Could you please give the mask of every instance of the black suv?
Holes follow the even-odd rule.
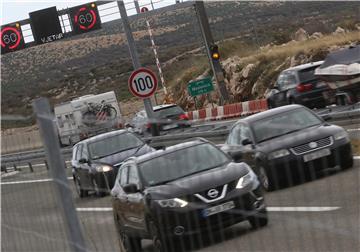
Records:
[[[141,239],[152,239],[156,251],[173,251],[170,247],[177,238],[215,229],[220,229],[234,224],[238,222],[248,220],[253,227],[265,226],[267,222],[267,213],[259,181],[254,173],[246,163],[234,163],[230,157],[213,144],[201,139],[180,144],[135,158],[131,158],[123,163],[119,170],[114,187],[111,192],[113,200],[113,213],[120,240],[127,251],[141,251]]]
[[[287,69],[281,72],[277,80],[273,90],[271,90],[267,98],[268,104],[271,108],[277,107],[290,104],[300,104],[312,108],[316,107],[319,108],[328,105],[328,100],[327,102],[322,93],[330,90],[324,82],[320,82],[318,78],[314,74],[315,69],[321,65],[323,61],[316,62],[300,65]]]
[[[132,156],[137,156],[154,150],[134,134],[131,133],[124,130],[119,130],[102,134],[89,138],[78,143],[73,148],[73,153],[71,162],[73,177],[77,193],[81,197],[87,196],[89,191],[94,191],[99,196],[103,196],[110,191],[113,186],[118,169],[120,166],[122,161]]]

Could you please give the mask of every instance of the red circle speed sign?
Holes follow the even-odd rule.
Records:
[[[129,89],[133,95],[141,98],[145,98],[149,97],[153,95],[157,88],[158,82],[156,77],[154,73],[150,70],[146,68],[140,68],[133,72],[132,73],[128,81]]]

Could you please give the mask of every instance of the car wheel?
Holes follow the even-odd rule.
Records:
[[[99,183],[95,180],[97,179],[93,179],[92,181],[93,183],[95,194],[100,197],[104,197],[106,194],[106,193],[101,185],[99,185]]]
[[[253,229],[258,229],[258,228],[266,226],[268,224],[268,220],[267,211],[268,210],[264,209],[260,211],[254,216],[249,217],[248,220],[251,225]]]
[[[290,97],[289,100],[289,104],[296,104],[296,102],[294,98]]]
[[[88,191],[81,188],[81,184],[79,179],[75,177],[74,178],[75,188],[77,193],[80,198],[86,197],[88,195]]]
[[[266,170],[263,166],[260,166],[258,170],[258,177],[261,185],[265,191],[272,191],[274,189],[272,180],[270,178],[267,171]]]

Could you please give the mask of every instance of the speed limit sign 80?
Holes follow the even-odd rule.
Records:
[[[133,95],[141,98],[145,98],[149,97],[153,95],[157,88],[158,82],[156,77],[154,73],[150,70],[146,68],[139,68],[131,74],[131,75],[128,82],[129,88],[129,89]]]

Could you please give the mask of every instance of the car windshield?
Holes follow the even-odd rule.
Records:
[[[122,133],[120,134],[119,134],[104,138],[95,142],[89,143],[88,148],[89,146],[90,157],[93,159],[97,159],[117,153],[123,151],[139,147],[143,145],[144,143],[137,137],[130,133]]]
[[[227,155],[211,144],[205,143],[167,153],[139,164],[139,169],[144,180],[145,186],[152,186],[162,184],[184,177],[210,169],[224,165],[230,161]]]
[[[171,106],[173,107],[160,108],[162,109],[155,110],[156,114],[157,114],[158,118],[166,118],[170,116],[182,114],[185,112],[178,106]]]
[[[313,126],[318,125],[322,123],[322,121],[308,110],[302,108],[298,108],[300,109],[293,110],[269,117],[256,121],[252,124],[253,129],[256,140],[256,142],[260,142],[275,138],[283,135]]]

